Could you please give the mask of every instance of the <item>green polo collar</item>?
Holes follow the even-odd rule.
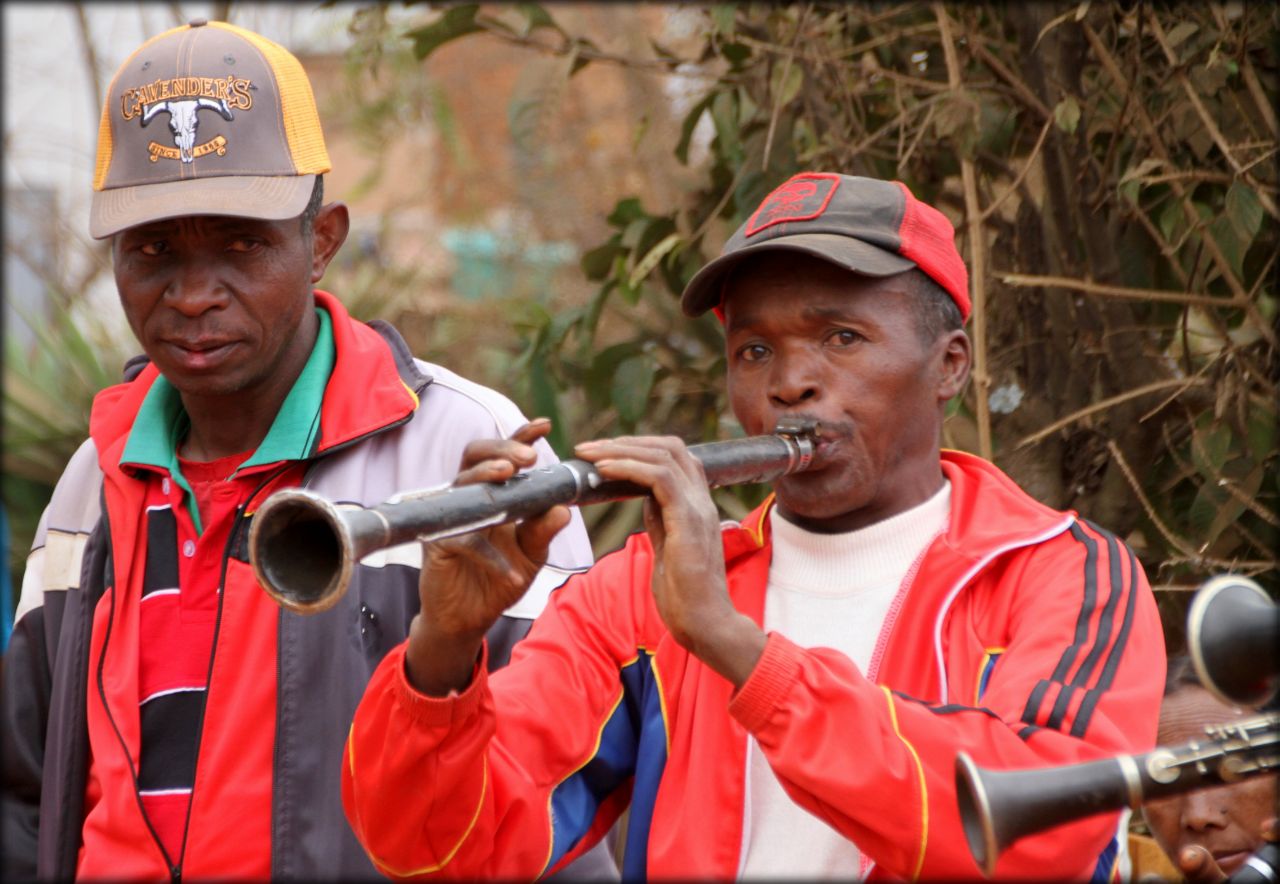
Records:
[[[319,437],[323,396],[335,361],[335,352],[330,315],[325,309],[315,308],[319,320],[316,342],[308,359],[281,407],[268,433],[256,450],[235,472],[259,465],[306,458],[313,453]],[[121,459],[121,464],[148,465],[166,470],[186,493],[197,531],[202,529],[190,487],[181,473],[176,448],[189,429],[189,419],[178,392],[163,375],[158,375],[145,397],[136,417]]]

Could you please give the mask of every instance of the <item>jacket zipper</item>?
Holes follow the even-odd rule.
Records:
[[[222,556],[218,586],[218,604],[206,678],[205,701],[202,705],[197,726],[197,740],[195,748],[195,766],[192,779],[192,789],[187,808],[178,863],[171,871],[172,884],[180,884],[189,832],[189,827],[194,801],[205,715],[212,687],[212,674],[214,667],[224,601],[226,593],[226,576],[229,564],[243,524],[248,506],[261,491],[290,467],[288,462],[268,474],[250,493],[237,509]]]
[[[111,615],[108,619],[102,648],[97,665],[96,678],[100,699],[109,722],[125,757],[140,813],[169,870],[171,882],[180,884],[181,880],[192,807],[194,803],[194,789],[203,733],[204,717],[209,695],[223,608],[228,565],[242,525],[247,506],[260,491],[288,468],[288,463],[267,476],[238,507],[222,557],[218,586],[218,603],[206,677],[205,702],[201,708],[197,731],[195,758],[196,769],[192,777],[192,790],[189,798],[180,851],[177,863],[170,856],[147,814],[141,798],[137,772],[125,740],[116,722],[106,695],[104,681],[105,661],[114,622],[116,594],[116,582],[114,578],[109,592],[111,596]]]
[[[192,788],[188,800],[178,863],[171,868],[171,881],[176,884],[181,881],[195,792],[203,733],[203,726],[212,686],[212,678],[226,592],[226,576],[229,562],[243,519],[246,503],[238,505],[222,557],[218,585],[218,602],[206,676],[205,697],[201,707],[196,731],[197,737],[194,756],[195,760],[192,775]]]

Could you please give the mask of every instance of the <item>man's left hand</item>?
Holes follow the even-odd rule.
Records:
[[[575,449],[576,456],[593,463],[604,478],[626,480],[649,488],[651,497],[645,501],[644,522],[655,552],[651,586],[659,614],[677,642],[739,687],[750,674],[764,648],[765,636],[754,622],[734,609],[727,590],[719,514],[711,496],[702,466],[679,438],[669,437],[624,437],[581,443]]]

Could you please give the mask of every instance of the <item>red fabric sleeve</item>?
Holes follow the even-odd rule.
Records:
[[[1023,567],[1007,569],[999,593],[1018,586],[1012,601],[1001,607],[1009,632],[1007,648],[993,672],[980,708],[960,704],[926,704],[870,683],[846,656],[827,649],[803,649],[772,633],[756,670],[735,696],[729,712],[755,737],[789,796],[856,842],[877,864],[880,875],[922,880],[981,877],[963,834],[956,800],[955,773],[957,751],[966,751],[980,767],[1002,769],[1049,767],[1146,750],[1154,743],[1164,671],[1163,637],[1154,599],[1141,569],[1121,545],[1118,557],[1132,567],[1099,569],[1090,618],[1079,615],[1086,610],[1082,547],[1067,540],[1037,550]],[[1000,879],[1086,879],[1116,828],[1117,814],[1105,814],[1022,839],[1003,853],[995,872]],[[1093,662],[1054,717],[1058,673],[1065,668],[1068,682],[1091,655]],[[951,685],[953,698],[966,694],[965,686]],[[1099,628],[1111,599],[1109,625]],[[970,605],[961,617],[980,617]],[[1081,645],[1081,621],[1088,627]]]
[[[620,553],[558,589],[526,638],[515,647],[510,665],[489,676],[481,664],[467,689],[453,698],[434,699],[417,693],[404,675],[404,644],[379,665],[358,708],[348,740],[342,782],[343,805],[356,835],[379,870],[388,876],[531,880],[575,858],[598,841],[621,812],[626,785],[615,798],[603,799],[593,820],[552,819],[552,792],[599,752],[602,731],[624,695],[620,671],[637,657],[638,624],[656,616],[643,604],[649,593],[629,594],[625,586],[637,557]],[[565,854],[553,857],[553,842],[563,847],[565,837],[577,842]]]

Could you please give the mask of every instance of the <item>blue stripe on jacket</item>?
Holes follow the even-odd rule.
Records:
[[[622,872],[623,880],[642,880],[646,877],[648,837],[658,788],[667,759],[667,735],[659,686],[650,652],[641,648],[636,658],[619,670],[623,695],[602,728],[596,752],[586,763],[556,787],[551,794],[552,850],[546,869],[552,869],[589,831],[602,803],[614,792],[634,777]]]

